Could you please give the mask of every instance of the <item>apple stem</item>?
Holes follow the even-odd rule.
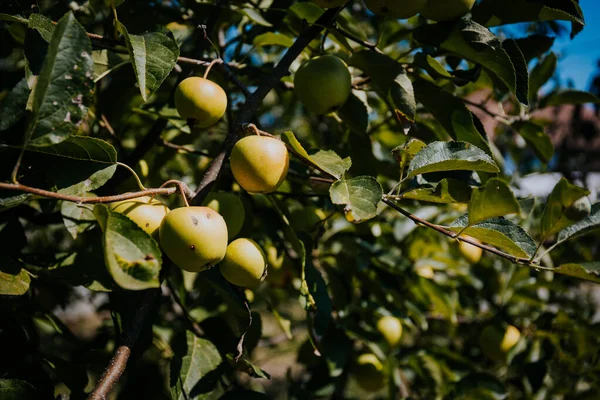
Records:
[[[207,68],[203,76],[204,79],[207,79],[209,73],[213,65],[218,64],[222,64],[223,62],[224,61],[220,58],[219,58],[211,61],[207,67]]]
[[[162,184],[160,188],[173,184],[175,184],[179,190],[181,196],[184,202],[185,206],[185,207],[189,207],[188,196],[193,196],[193,193],[186,184],[178,180],[168,180]]]

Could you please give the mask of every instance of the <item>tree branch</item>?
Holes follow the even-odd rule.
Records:
[[[125,330],[121,334],[119,340],[119,345],[115,351],[106,369],[93,390],[88,397],[88,400],[105,400],[108,396],[115,384],[117,383],[125,369],[133,347],[138,338],[140,333],[160,291],[159,289],[151,289],[145,291],[132,320],[127,322]]]
[[[528,266],[532,266],[533,264],[530,258],[517,257],[487,245],[480,243],[473,239],[466,237],[458,236],[458,234],[443,227],[420,218],[412,214],[400,207],[392,201],[384,197],[383,202],[406,217],[412,220],[416,224],[425,226],[454,239],[467,243],[504,258],[514,263]],[[535,265],[536,268],[541,268],[537,265]]]
[[[56,192],[36,188],[16,183],[8,183],[0,182],[0,189],[16,191],[28,193],[44,197],[79,203],[97,204],[100,203],[109,203],[118,201],[132,199],[152,195],[172,195],[179,189],[175,187],[165,188],[160,188],[148,189],[136,192],[123,193],[125,194],[97,197],[85,197],[61,194]]]

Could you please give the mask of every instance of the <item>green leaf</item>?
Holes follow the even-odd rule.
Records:
[[[301,231],[300,239],[304,248],[305,259],[303,263],[303,291],[305,291],[305,295],[310,297],[314,303],[314,306],[310,306],[310,302],[307,302],[307,314],[310,327],[309,331],[313,339],[318,348],[323,349],[319,345],[323,340],[328,330],[331,319],[332,309],[332,302],[329,296],[327,285],[320,272],[315,267],[312,260],[312,242],[310,236]]]
[[[480,241],[494,246],[516,257],[531,257],[534,253],[537,246],[531,237],[519,226],[506,219],[501,217],[491,219],[474,225],[467,228],[463,231],[464,234],[480,240]],[[454,232],[459,232],[468,225],[469,215],[465,214],[453,222],[448,229]]]
[[[553,270],[553,272],[582,279],[597,283],[600,283],[600,262],[582,262],[580,263],[574,263],[564,264]]]
[[[396,160],[399,162],[399,166],[401,170],[404,170],[419,152],[426,147],[426,144],[420,140],[416,139],[410,139],[405,143],[396,147],[391,151]]]
[[[306,20],[307,24],[312,24],[317,21],[324,11],[320,7],[315,4],[311,2],[303,2],[299,3],[295,3],[289,7],[289,11],[297,16],[301,20]]]
[[[79,234],[84,232],[94,226],[96,222],[96,219],[93,212],[88,205],[79,205],[73,202],[63,201],[61,205],[61,213],[65,226],[73,238],[76,240]],[[96,197],[96,195],[92,193],[86,193],[86,197]]]
[[[25,116],[27,103],[30,93],[26,78],[22,78],[15,86],[5,97],[1,104],[0,113],[0,131],[3,131],[11,127]]]
[[[382,187],[376,179],[370,176],[361,176],[346,180],[342,179],[335,182],[330,188],[330,196],[333,204],[344,205],[344,211],[348,220],[356,223],[364,221],[374,217],[378,214],[377,209],[378,205],[382,199],[383,195]]]
[[[424,80],[417,80],[414,84],[415,91],[417,98],[431,113],[434,117],[454,140],[468,142],[485,151],[488,155],[492,155],[488,142],[482,135],[475,125],[472,113],[461,100],[450,93],[431,83]]]
[[[99,81],[106,76],[117,69],[129,63],[130,61],[123,58],[118,54],[108,50],[94,50],[92,53],[92,57],[94,64],[94,74],[93,72],[94,83]]]
[[[453,75],[444,68],[445,67],[434,58],[424,52],[420,52],[415,55],[414,60],[414,64],[426,70],[430,76],[431,76],[435,79],[443,78],[448,79],[452,79]]]
[[[517,79],[515,69],[510,57],[503,47],[502,42],[487,28],[471,20],[464,19],[459,21],[454,25],[444,24],[436,24],[424,25],[416,29],[414,33],[415,39],[424,45],[433,45],[480,65],[490,71],[502,81],[511,92],[517,93]]]
[[[91,58],[91,44],[84,29],[75,18],[71,11],[58,21],[48,48],[43,66],[33,91],[32,116],[28,129],[30,136],[29,144],[42,146],[59,143],[77,130],[78,126],[86,115],[94,86],[91,79],[93,70],[93,62]]]
[[[179,349],[175,345],[176,354],[171,361],[170,372],[170,383],[172,398],[175,400],[206,399],[210,398],[218,384],[218,379],[220,376],[219,369],[222,359],[218,350],[211,342],[205,339],[197,337],[193,333],[186,331],[185,345],[182,344]]]
[[[430,144],[418,153],[410,163],[408,171],[408,177],[413,177],[420,174],[435,172],[464,170],[471,171],[477,171],[493,173],[498,173],[499,170],[492,158],[483,151],[469,143],[461,142],[444,142],[438,141]]]
[[[267,27],[271,27],[273,25],[268,21],[267,21],[257,9],[249,8],[245,8],[239,10],[241,13],[245,15],[256,24]]]
[[[57,144],[41,147],[26,148],[28,152],[42,153],[66,159],[96,162],[98,163],[113,164],[117,162],[117,153],[114,147],[109,143],[97,138],[82,136],[72,136],[67,139]]]
[[[405,70],[399,62],[385,55],[367,50],[362,50],[352,56],[349,61],[349,65],[359,68],[369,76],[372,80],[375,90],[383,97],[390,100],[394,105],[397,113],[410,122],[414,122],[416,111],[416,101],[412,82],[408,77]]]
[[[454,396],[450,396],[452,400],[468,400],[472,399],[485,400],[502,400],[508,398],[508,391],[501,381],[494,376],[483,373],[477,373],[473,372],[460,380],[456,385],[454,389]]]
[[[269,32],[262,34],[258,35],[253,39],[252,44],[255,47],[267,46],[271,46],[276,45],[276,46],[289,47],[294,43],[293,39],[286,35],[280,33]]]
[[[585,25],[581,9],[576,2],[569,0],[532,1],[530,0],[504,0],[500,2],[496,0],[484,0],[473,9],[473,20],[478,22],[487,26],[495,26],[511,24],[523,22],[546,21],[555,21],[559,20],[572,22],[573,26],[571,36],[576,35]]]
[[[116,20],[117,28],[120,33],[124,36],[141,94],[143,101],[147,102],[150,97],[161,85],[170,73],[177,61],[179,54],[179,46],[172,32],[166,28],[157,32],[148,32],[142,35],[135,35],[129,34],[125,26]]]
[[[35,388],[27,382],[23,380],[13,379],[0,379],[0,398],[4,400],[34,400],[40,398]]]
[[[529,97],[531,102],[536,99],[540,90],[548,81],[554,74],[556,70],[558,59],[554,52],[550,52],[544,59],[537,63],[535,67],[531,70],[530,79]]]
[[[427,279],[420,279],[419,284],[420,286],[426,294],[428,299],[431,303],[431,312],[436,315],[440,315],[447,319],[453,323],[457,322],[456,310],[452,300],[447,292],[443,290],[438,285]]]
[[[38,13],[32,13],[29,18],[27,23],[29,28],[37,30],[41,36],[46,42],[50,42],[52,38],[54,31],[56,27],[52,22],[52,20]]]
[[[352,163],[349,157],[342,159],[334,152],[330,150],[321,150],[316,153],[309,155],[291,131],[285,131],[281,138],[284,143],[292,148],[298,155],[317,168],[326,172],[339,179],[351,167]]]
[[[593,232],[600,229],[600,203],[597,203],[592,206],[591,210],[590,215],[580,221],[568,226],[562,230],[558,233],[557,244],[573,238]]]
[[[541,234],[542,238],[547,238],[577,221],[572,220],[567,217],[564,212],[569,207],[576,201],[581,198],[588,195],[589,191],[583,188],[571,184],[563,177],[556,185],[547,200],[541,219]]]
[[[402,199],[411,199],[421,201],[444,204],[457,203],[468,203],[471,198],[472,191],[471,187],[462,181],[451,179],[442,179],[435,187],[427,188],[418,188],[402,194]]]
[[[62,194],[79,195],[95,190],[105,184],[113,175],[117,167],[115,163],[117,158],[116,151],[113,146],[102,140],[90,137],[72,136],[58,144],[41,147],[28,147],[26,159],[34,161],[36,166],[41,166],[50,187]],[[20,147],[4,146],[18,149]],[[36,153],[33,157],[30,153]]]
[[[573,90],[558,90],[560,91],[555,91],[540,99],[539,108],[564,105],[569,104],[574,105],[591,103],[596,104],[600,104],[600,99],[592,93],[583,91]]]
[[[94,213],[104,233],[104,252],[105,262],[109,272],[117,284],[123,288],[130,290],[140,290],[160,287],[159,274],[162,262],[162,254],[158,245],[152,238],[131,220],[122,214],[112,212],[104,205],[99,204],[94,207]]]
[[[347,124],[350,130],[358,134],[365,134],[367,131],[369,123],[369,119],[367,105],[359,98],[355,94],[351,93],[348,99],[341,108],[339,108],[336,112],[345,124]]]
[[[27,19],[17,15],[11,15],[4,13],[0,13],[0,21],[17,22],[23,24],[27,24],[28,20]]]
[[[271,378],[270,374],[259,367],[251,363],[251,362],[244,358],[241,359],[236,362],[232,354],[227,354],[227,358],[231,363],[235,363],[235,366],[237,370],[247,373],[250,377],[255,378],[269,379]]]
[[[509,56],[516,73],[516,86],[515,95],[520,102],[525,105],[529,105],[529,81],[528,66],[525,58],[515,39],[507,39],[502,44],[503,48]]]
[[[554,154],[554,147],[548,134],[546,134],[543,127],[531,121],[515,121],[512,126],[532,148],[539,159],[546,164],[551,160]]]
[[[520,206],[509,186],[503,181],[497,178],[491,178],[482,188],[474,188],[468,210],[469,221],[469,225],[473,225],[477,223],[491,218],[520,213]]]
[[[28,272],[22,268],[19,262],[9,257],[0,254],[0,295],[15,296],[19,296],[25,294],[29,289],[31,278]],[[0,385],[0,394],[2,394],[2,388]],[[0,396],[3,400],[5,397]]]

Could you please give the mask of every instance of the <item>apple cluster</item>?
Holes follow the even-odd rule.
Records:
[[[418,14],[428,19],[435,21],[446,21],[461,17],[468,13],[474,5],[475,0],[370,0],[365,0],[366,5],[369,10],[375,14],[396,19],[405,19],[410,18]],[[340,7],[347,3],[347,0],[313,0],[315,3],[324,8]]]

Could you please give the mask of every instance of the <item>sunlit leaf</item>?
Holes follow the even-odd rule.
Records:
[[[94,206],[94,213],[104,233],[104,254],[106,266],[109,272],[117,284],[123,288],[131,290],[140,290],[160,287],[159,274],[162,263],[162,254],[157,243],[133,221],[120,213],[112,212],[103,204]]]
[[[143,100],[147,101],[154,92],[158,89],[174,67],[179,55],[179,46],[172,32],[167,29],[155,32],[148,32],[141,35],[135,35],[129,34],[126,27],[121,23],[116,21],[117,27],[120,33],[124,36],[141,94]]]
[[[293,149],[303,158],[310,163],[332,175],[339,179],[349,169],[352,164],[350,158],[341,159],[336,153],[330,150],[320,150],[310,156],[307,152],[296,138],[292,132],[287,131],[283,133],[282,138],[283,142],[285,143]]]
[[[574,277],[586,280],[597,283],[600,283],[600,262],[582,262],[580,263],[574,263],[564,264],[553,270],[553,271],[557,273]]]
[[[417,188],[402,194],[402,199],[410,199],[427,202],[444,204],[457,203],[466,203],[470,202],[472,190],[470,186],[461,181],[453,179],[443,179],[434,186],[436,187]]]
[[[503,181],[496,178],[491,178],[482,188],[474,188],[468,210],[469,224],[473,225],[477,223],[491,218],[520,213],[520,206],[509,186]]]
[[[514,256],[519,257],[531,257],[534,253],[537,247],[534,241],[521,227],[506,219],[501,218],[495,218],[476,224],[465,229],[463,233],[479,240],[484,243],[489,244]],[[468,214],[465,214],[451,224],[448,229],[454,232],[462,231],[468,224]]]
[[[330,196],[333,204],[344,205],[344,211],[348,220],[357,223],[377,216],[377,207],[383,196],[383,191],[381,186],[375,178],[368,176],[362,176],[349,179],[342,179],[334,183],[330,189]]]
[[[91,43],[84,30],[71,11],[59,20],[54,30],[42,68],[33,92],[32,115],[28,129],[31,136],[29,144],[42,146],[59,143],[73,133],[86,115],[94,85],[92,80],[93,64],[91,57]]]
[[[431,143],[417,154],[411,162],[408,171],[408,177],[413,177],[417,175],[434,172],[463,170],[495,173],[499,172],[498,168],[492,158],[480,149],[469,143],[461,142],[440,142]]]
[[[588,190],[569,183],[566,179],[562,178],[556,185],[548,198],[542,215],[541,226],[541,234],[544,239],[556,233],[577,221],[572,220],[565,214],[565,210],[572,205],[577,200],[589,194]]]
[[[218,380],[221,374],[218,369],[222,361],[221,355],[213,343],[205,339],[197,337],[192,333],[187,330],[184,343],[182,340],[174,345],[176,354],[171,361],[170,370],[170,383],[172,398],[176,400],[201,399],[207,399],[214,395],[218,385]]]

